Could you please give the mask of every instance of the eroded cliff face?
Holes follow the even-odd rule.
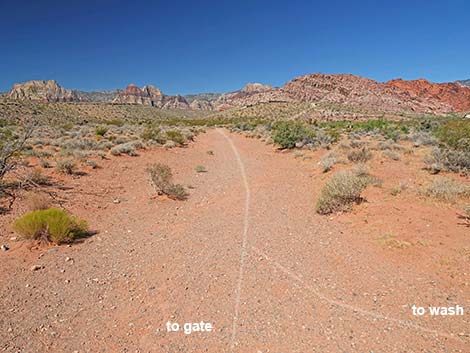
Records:
[[[113,101],[113,103],[128,104],[136,104],[152,106],[163,109],[190,109],[190,106],[183,96],[178,95],[176,96],[172,96],[164,95],[160,89],[148,84],[142,88],[140,88],[133,84],[131,84],[121,91]]]
[[[73,91],[62,87],[54,80],[42,81],[34,80],[15,84],[11,90],[6,95],[6,97],[13,99],[37,101],[38,102],[70,102],[83,100]]]

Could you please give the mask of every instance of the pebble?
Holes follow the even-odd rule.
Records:
[[[9,249],[10,248],[6,245],[1,245],[1,250],[4,251],[8,251]]]
[[[114,200],[113,201],[114,204],[119,204],[120,202],[120,200],[118,199],[116,199]]]
[[[35,271],[39,270],[43,268],[43,266],[37,265],[33,265],[30,269],[31,271]]]
[[[73,259],[69,257],[66,257],[65,260],[66,262],[73,261]]]

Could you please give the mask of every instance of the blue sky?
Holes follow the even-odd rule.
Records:
[[[121,88],[132,82],[138,85],[155,84],[168,94],[231,91],[240,88],[247,82],[261,82],[278,86],[299,75],[316,72],[331,73],[351,73],[383,81],[398,77],[413,79],[422,77],[438,82],[470,78],[470,1],[337,1],[258,1],[254,0],[208,1],[131,1],[91,0],[73,1],[42,0],[16,2],[0,0],[0,91],[7,91],[13,83],[34,79],[56,79],[63,87],[88,90]]]

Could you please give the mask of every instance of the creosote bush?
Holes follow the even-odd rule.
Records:
[[[33,211],[16,220],[13,224],[13,229],[26,239],[37,240],[51,242],[58,244],[71,242],[75,239],[86,234],[88,226],[86,221],[77,219],[66,212],[62,210],[54,208],[49,208],[49,209]]]
[[[328,214],[340,211],[347,211],[351,209],[353,203],[358,203],[362,201],[361,194],[367,186],[369,182],[368,178],[360,177],[348,171],[340,171],[333,175],[333,176],[326,184],[322,190],[316,205],[316,211],[320,214]]]
[[[351,151],[347,156],[350,161],[355,163],[359,162],[363,163],[366,162],[372,158],[372,153],[367,148],[363,147],[362,149],[356,150]]]
[[[189,195],[181,184],[173,184],[172,179],[173,175],[170,167],[167,165],[161,163],[157,163],[148,167],[147,170],[150,176],[152,183],[159,194],[166,194],[169,198],[177,200],[185,200]]]
[[[274,142],[278,144],[282,148],[286,149],[294,148],[297,142],[303,142],[307,140],[315,138],[315,132],[309,129],[303,124],[301,122],[287,121],[282,121],[275,124],[273,128],[274,132],[273,138]]]
[[[166,136],[168,140],[172,141],[179,145],[183,145],[186,141],[186,139],[184,135],[179,131],[175,130],[170,130],[166,132]]]
[[[56,166],[57,170],[62,173],[70,175],[74,174],[76,171],[77,165],[76,161],[72,158],[65,158],[57,161]]]

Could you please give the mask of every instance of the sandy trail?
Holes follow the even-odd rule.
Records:
[[[149,151],[137,158],[125,157],[109,161],[93,175],[74,180],[76,189],[97,194],[76,195],[67,206],[75,213],[88,219],[100,233],[80,244],[51,251],[30,254],[24,247],[14,248],[1,258],[0,348],[5,351],[40,352],[313,352],[402,352],[406,351],[465,352],[469,350],[467,317],[413,318],[410,305],[444,304],[449,296],[468,309],[469,300],[468,289],[442,282],[418,263],[415,268],[387,263],[378,249],[347,234],[338,223],[314,213],[315,173],[312,165],[275,151],[257,140],[252,140],[220,130],[210,130],[187,149]],[[148,163],[165,162],[174,168],[176,181],[192,186],[190,198],[184,202],[150,198],[153,193],[145,169]],[[212,323],[215,331],[203,333],[166,332],[167,321],[179,323],[204,321]],[[44,270],[32,272],[28,268],[35,263],[44,264]],[[208,173],[195,173],[195,165],[205,165]]]

